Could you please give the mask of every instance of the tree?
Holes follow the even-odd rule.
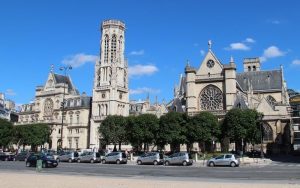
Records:
[[[232,142],[233,140],[236,144],[236,151],[238,150],[242,150],[245,148],[241,148],[243,142],[241,141],[255,143],[259,140],[260,135],[259,128],[259,118],[258,118],[260,114],[255,110],[250,109],[246,109],[244,110],[236,108],[237,109],[232,109],[226,114],[222,128],[223,138],[228,137]]]
[[[14,133],[13,131],[13,127],[12,123],[4,119],[1,119],[0,117],[0,147],[3,148],[7,148],[12,141],[13,141],[13,137]]]
[[[190,118],[189,121],[187,128],[187,135],[186,133],[187,139],[187,145],[189,146],[195,142],[199,142],[204,144],[204,142],[208,142],[211,143],[212,141],[216,141],[220,134],[221,134],[221,130],[216,116],[209,112],[200,112],[200,113]],[[202,148],[205,150],[205,147]]]
[[[180,144],[182,144],[186,143],[186,134],[187,130],[186,125],[187,127],[188,116],[184,113],[174,112],[170,112],[160,117],[159,126],[159,130],[155,144],[161,147],[163,149],[164,145],[169,144],[171,145],[171,150],[179,150],[180,148],[179,149]]]
[[[115,148],[113,149],[116,149],[116,145],[119,144],[119,150],[121,150],[121,143],[127,141],[126,130],[126,120],[123,116],[113,115],[111,116],[107,116],[106,118],[101,124],[98,130],[103,139],[106,143],[106,144],[110,144],[110,143],[114,144]]]
[[[135,116],[131,116],[127,118],[127,135],[130,142],[133,146],[137,147],[138,150],[140,150],[142,144],[144,144],[144,151],[149,149],[149,144],[155,143],[154,142],[157,136],[157,134],[159,130],[159,121],[157,117],[155,115],[151,114],[141,114],[143,115]]]

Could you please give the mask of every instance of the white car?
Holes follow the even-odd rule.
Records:
[[[239,156],[238,158],[236,155],[232,154],[223,154],[221,155],[220,155],[216,157],[212,158],[207,161],[207,166],[213,167],[214,166],[228,166],[235,167],[239,166],[240,162]]]

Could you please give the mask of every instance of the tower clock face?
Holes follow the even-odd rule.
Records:
[[[215,62],[214,61],[210,59],[210,60],[207,61],[207,67],[212,68],[214,66]]]

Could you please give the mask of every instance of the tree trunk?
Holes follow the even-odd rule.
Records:
[[[119,151],[121,151],[121,147],[122,143],[120,141],[119,143]]]

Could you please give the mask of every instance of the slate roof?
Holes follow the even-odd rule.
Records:
[[[248,91],[249,89],[249,82],[251,83],[254,91],[268,91],[273,90],[271,91],[278,90],[282,90],[282,75],[281,70],[273,70],[269,71],[254,71],[250,72],[238,73],[236,79],[240,86],[242,87],[243,91]]]

